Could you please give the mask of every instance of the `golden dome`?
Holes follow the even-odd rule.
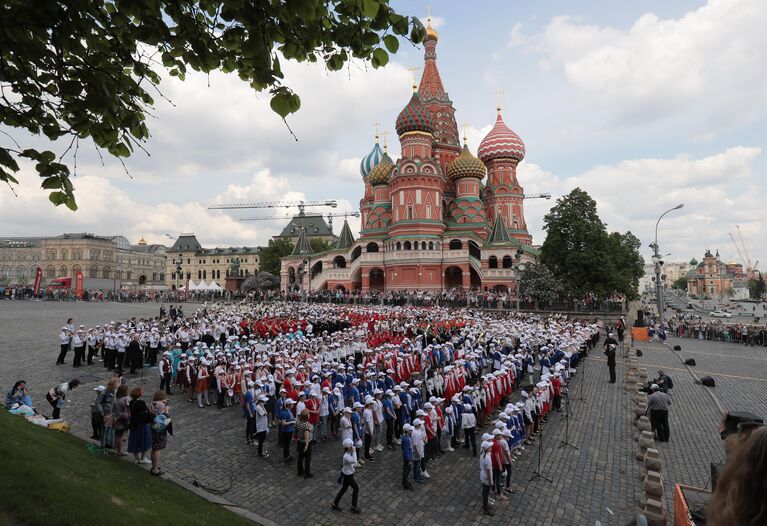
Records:
[[[394,168],[394,164],[389,155],[385,152],[380,161],[369,173],[366,179],[370,184],[372,186],[384,184],[388,184],[389,177]]]
[[[148,244],[147,243],[146,241],[143,237],[138,241],[138,245],[140,246],[144,246]]]
[[[452,163],[447,166],[447,175],[451,180],[455,180],[466,177],[472,177],[482,179],[485,175],[485,166],[483,162],[478,159],[471,153],[465,144],[462,152]]]
[[[427,19],[426,36],[424,40],[438,40],[438,34],[436,30],[431,26],[431,17],[428,17]]]

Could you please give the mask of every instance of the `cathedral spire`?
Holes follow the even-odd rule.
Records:
[[[506,227],[502,216],[499,210],[496,215],[496,219],[489,237],[488,238],[486,244],[489,245],[498,245],[513,244],[512,238],[510,236]]]
[[[349,226],[346,218],[345,217],[343,226],[341,232],[334,248],[337,249],[347,249],[351,247],[354,243],[354,239]]]
[[[291,255],[295,256],[300,255],[309,255],[313,253],[313,250],[306,234],[305,229],[303,223],[301,223],[299,235],[295,246],[291,254]]]
[[[431,17],[429,16],[427,23],[427,34],[424,43],[425,54],[424,55],[424,69],[418,92],[423,100],[428,100],[433,99],[444,100],[446,97],[440,74],[437,67],[436,60],[436,47],[438,39],[438,34],[431,26]]]

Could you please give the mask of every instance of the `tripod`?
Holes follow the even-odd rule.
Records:
[[[581,367],[582,371],[581,372],[581,379],[579,382],[580,387],[579,388],[579,396],[576,400],[582,401],[586,401],[586,399],[583,395],[583,388],[585,372],[586,357],[585,356],[578,362],[582,362],[583,365]]]
[[[565,439],[560,442],[559,448],[567,446],[571,447],[577,450],[579,449],[578,447],[568,441],[569,435],[570,404],[569,399],[569,394],[566,388],[562,393],[565,398],[565,407],[566,405],[565,414],[566,424],[565,435]]]
[[[541,474],[542,445],[543,443],[543,427],[539,427],[539,431],[540,433],[538,450],[537,467],[535,471],[534,469],[533,476],[528,480],[531,482],[536,479],[540,478],[550,483],[554,482],[553,481]]]

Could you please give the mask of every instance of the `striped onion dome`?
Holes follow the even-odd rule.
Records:
[[[467,146],[468,145],[464,145],[462,152],[452,163],[447,166],[447,174],[450,179],[455,180],[467,177],[473,177],[481,180],[485,175],[485,165],[471,153]]]
[[[521,138],[504,123],[499,109],[496,122],[493,128],[481,142],[478,149],[478,157],[481,161],[486,162],[501,158],[512,159],[519,161],[523,160],[525,155],[525,147]]]
[[[431,112],[422,104],[418,93],[413,93],[409,102],[400,113],[397,118],[395,126],[397,134],[400,136],[408,132],[419,131],[428,133],[432,133],[434,129],[434,125],[431,116]]]
[[[374,146],[372,149],[366,156],[362,158],[360,165],[360,173],[363,178],[367,177],[372,168],[378,164],[381,160],[384,154],[377,140]]]
[[[384,153],[380,161],[370,172],[366,180],[372,185],[376,185],[387,184],[392,171],[394,168],[394,163],[387,153]]]

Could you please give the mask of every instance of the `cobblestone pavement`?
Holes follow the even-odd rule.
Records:
[[[720,406],[725,410],[748,410],[763,416],[767,415],[767,347],[748,347],[731,343],[683,338],[669,338],[667,347],[658,343],[636,342],[636,347],[644,351],[639,363],[647,368],[649,377],[656,377],[660,367],[673,378],[674,387],[670,392],[673,404],[670,413],[671,440],[667,443],[656,443],[662,458],[665,489],[669,510],[673,510],[673,484],[682,483],[700,487],[710,487],[710,463],[724,460],[724,450],[718,431],[721,415]],[[709,375],[715,378],[716,388],[708,388],[696,383],[691,371],[698,377]],[[689,358],[695,358],[696,366],[689,368],[682,363]],[[682,352],[668,350],[676,345],[681,345]]]
[[[357,475],[363,518],[348,513],[350,494],[344,497],[342,514],[331,511],[328,506],[338,488],[336,480],[340,467],[341,449],[336,440],[318,444],[313,453],[313,480],[298,479],[294,466],[281,463],[272,431],[266,441],[273,455],[263,461],[244,442],[244,422],[237,407],[218,410],[214,407],[198,408],[177,394],[171,395],[175,434],[163,454],[163,469],[182,479],[199,484],[230,501],[279,524],[391,524],[477,524],[564,525],[623,524],[636,513],[640,488],[639,463],[633,459],[632,406],[622,383],[610,384],[603,356],[597,350],[586,362],[570,385],[571,415],[568,426],[563,414],[552,413],[543,433],[541,473],[553,481],[530,480],[537,465],[538,443],[528,447],[514,465],[513,484],[516,494],[497,504],[495,518],[482,518],[478,463],[463,449],[448,454],[428,466],[432,478],[408,493],[400,488],[401,452],[386,450],[376,455],[376,462],[364,466]],[[73,423],[72,433],[85,438],[90,434],[89,407],[94,395],[91,389],[109,376],[97,364],[74,371],[70,366],[55,366],[58,331],[68,316],[87,326],[106,321],[157,313],[158,304],[114,304],[14,302],[0,301],[0,360],[0,385],[5,389],[21,377],[30,383],[38,407],[50,414],[43,393],[55,383],[77,377],[85,382],[61,414]],[[699,385],[686,387],[682,374],[675,374],[675,404],[682,405],[681,395],[687,391],[700,411]],[[665,448],[681,448],[680,415],[672,417],[672,441]],[[155,369],[145,369],[145,390],[149,393],[159,386]],[[708,436],[708,429],[684,439],[686,445]],[[661,361],[659,350],[657,359],[648,352],[643,359],[650,364]],[[567,432],[567,440],[579,448],[559,447]],[[690,426],[699,426],[700,416],[690,415]],[[711,435],[711,451],[716,450],[715,427]],[[680,473],[690,480],[687,471],[693,468],[681,466]],[[618,363],[618,379],[623,377],[623,363]],[[700,455],[688,445],[688,455]],[[138,375],[128,379],[132,383],[139,381]],[[715,419],[716,411],[706,416]]]

